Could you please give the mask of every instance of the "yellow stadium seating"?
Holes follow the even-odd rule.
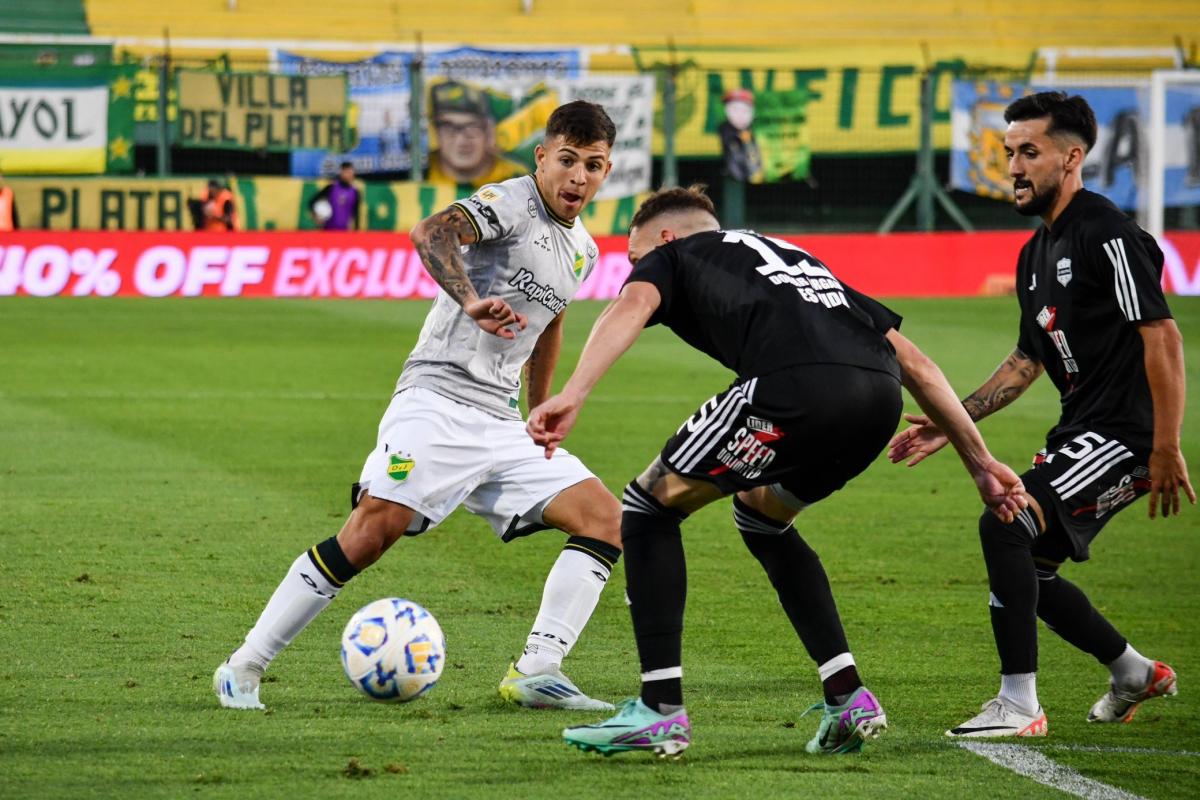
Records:
[[[94,35],[159,38],[167,28],[173,38],[363,42],[412,42],[419,33],[425,42],[488,44],[662,45],[670,38],[678,44],[796,48],[842,44],[974,44],[1030,51],[1040,46],[1171,47],[1176,36],[1193,45],[1200,36],[1200,20],[1196,0],[1057,0],[924,0],[920,3],[900,3],[893,0],[856,0],[852,3],[770,0],[528,0],[528,14],[518,0],[186,0],[86,0],[87,17]]]

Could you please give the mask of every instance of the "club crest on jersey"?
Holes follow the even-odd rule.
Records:
[[[415,466],[414,459],[401,456],[393,453],[390,457],[390,462],[387,468],[387,473],[390,478],[399,482],[405,481]]]
[[[576,278],[580,277],[583,271],[586,262],[582,253],[576,252],[574,258],[572,269]]]
[[[1067,258],[1063,258],[1058,261],[1056,265],[1056,272],[1058,282],[1065,287],[1072,279],[1071,259]]]
[[[533,198],[529,198],[527,202],[527,212],[531,218],[537,218],[537,206]]]

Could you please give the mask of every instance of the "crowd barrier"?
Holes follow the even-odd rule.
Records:
[[[24,231],[0,236],[0,296],[215,296],[409,299],[434,297],[438,287],[425,271],[409,238],[405,234],[244,232],[239,233],[68,232]],[[946,297],[1006,294],[1012,291],[1016,255],[1031,233],[1025,231],[1000,232],[815,235],[781,236],[825,262],[842,281],[865,293],[880,297]],[[1163,281],[1166,291],[1176,294],[1200,295],[1200,232],[1169,232],[1163,242],[1165,262]],[[599,262],[579,292],[576,299],[609,299],[617,295],[630,270],[626,236],[598,237]]]

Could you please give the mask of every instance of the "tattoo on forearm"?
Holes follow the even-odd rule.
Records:
[[[473,234],[471,223],[460,209],[453,206],[428,219],[425,224],[425,235],[415,243],[419,254],[427,270],[437,283],[460,305],[474,298],[475,291],[467,275],[460,249],[463,238]]]
[[[656,457],[653,463],[638,477],[637,482],[639,486],[649,492],[652,492],[656,484],[664,477],[672,471],[664,465],[660,457]]]
[[[978,421],[1012,402],[1023,393],[1042,372],[1042,366],[1019,349],[1015,349],[997,369],[985,384],[962,401],[965,409],[973,421]]]

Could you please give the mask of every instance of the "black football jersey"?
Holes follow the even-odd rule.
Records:
[[[841,283],[819,259],[790,243],[744,231],[719,231],[694,234],[655,249],[640,260],[626,282],[651,282],[661,294],[661,304],[646,325],[664,324],[685,341],[745,378],[803,364],[840,364],[887,372],[899,379],[900,372],[893,348],[883,335],[891,328],[898,328],[902,318],[881,304]]]
[[[1047,435],[1051,445],[1084,431],[1109,432],[1135,445],[1150,447],[1153,434],[1153,409],[1144,364],[1143,343],[1136,323],[1171,317],[1161,286],[1163,255],[1155,240],[1101,195],[1081,189],[1050,228],[1040,227],[1019,255],[1016,288],[1021,310],[1018,349],[1042,363],[1061,396],[1062,417]]]

